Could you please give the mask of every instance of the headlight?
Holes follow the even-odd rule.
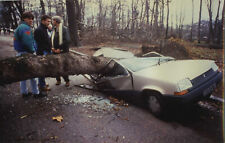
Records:
[[[188,89],[192,87],[192,83],[191,82],[187,77],[186,79],[180,80],[177,84],[177,92],[174,93],[174,95],[183,95],[187,93],[188,92],[187,88]]]
[[[212,67],[213,70],[216,71],[218,70],[218,66],[213,62],[211,67]]]

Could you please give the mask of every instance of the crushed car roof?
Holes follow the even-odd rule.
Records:
[[[102,47],[102,48],[96,51],[93,55],[94,56],[101,56],[105,57],[118,59],[131,58],[135,57],[134,54],[126,50],[118,48],[104,47]]]
[[[139,70],[153,66],[159,64],[172,60],[174,60],[174,58],[170,57],[140,57],[142,58],[138,57],[134,57],[136,58],[125,59],[117,60],[117,62],[118,62],[127,68],[134,72]]]

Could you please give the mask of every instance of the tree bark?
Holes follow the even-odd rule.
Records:
[[[200,38],[202,37],[200,37],[201,23],[201,19],[202,5],[202,0],[200,0],[200,6],[199,17],[198,30],[198,43],[200,43]]]
[[[71,40],[71,41],[74,46],[78,46],[78,36],[77,32],[78,28],[78,25],[76,19],[77,21],[77,17],[75,13],[75,4],[74,0],[66,0],[66,5],[68,20],[68,24]]]
[[[214,30],[215,35],[217,38],[217,43],[219,38],[220,39],[219,35],[218,22],[219,18],[219,14],[221,2],[221,0],[219,0],[219,2],[217,10],[217,14],[215,19]],[[219,44],[219,43],[218,42],[218,44]]]
[[[207,5],[209,16],[209,30],[208,39],[208,43],[210,43],[214,41],[213,25],[212,22],[212,0],[207,0]]]
[[[146,0],[145,7],[146,5],[145,10],[147,22],[147,27],[149,27],[149,10],[150,10],[149,6],[150,8],[149,4],[149,0]],[[148,31],[148,28],[147,29]]]
[[[40,4],[42,9],[42,15],[46,14],[45,10],[45,6],[43,0],[40,0]]]
[[[193,28],[194,14],[194,0],[192,0],[192,23],[191,28],[190,41],[194,40],[193,39]]]
[[[159,35],[158,28],[158,21],[159,9],[158,11],[159,5],[159,0],[155,0],[155,6],[154,19],[154,27],[153,25],[154,29],[154,33],[156,37],[157,39],[158,37],[158,33]]]
[[[18,11],[19,18],[20,16],[21,18],[21,16],[25,10],[24,9],[24,2],[20,1],[14,1],[14,5],[15,4]]]
[[[167,0],[167,18],[166,31],[166,35],[165,37],[167,40],[168,36],[168,32],[169,18],[169,0]],[[172,25],[171,26],[172,28]]]
[[[83,74],[97,74],[102,72],[100,71],[104,68],[108,61],[108,59],[101,57],[94,57],[79,55],[72,53],[66,53],[62,54],[54,55],[41,56],[37,56],[29,54],[24,55],[19,57],[15,57],[6,59],[0,61],[0,85],[8,84],[10,83],[24,80],[37,77],[52,77],[68,75]]]
[[[164,28],[164,7],[165,3],[164,0],[161,0],[162,5],[161,8],[161,16],[160,27],[161,29],[159,30],[163,30]]]

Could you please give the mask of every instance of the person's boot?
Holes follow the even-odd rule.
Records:
[[[70,82],[68,82],[70,81],[66,82],[65,86],[68,87],[70,86]]]
[[[42,92],[44,91],[40,92],[39,94],[33,94],[33,97],[36,98],[42,98],[47,96],[47,92]]]
[[[57,81],[55,85],[60,85],[61,83],[61,81]]]
[[[23,99],[24,98],[27,98],[31,96],[33,94],[29,92],[26,94],[22,94]]]
[[[50,91],[52,90],[48,87],[46,86],[39,88],[41,92],[42,91],[45,92]]]

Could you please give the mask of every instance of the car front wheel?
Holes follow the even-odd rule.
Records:
[[[161,97],[159,97],[156,95],[149,95],[148,98],[148,106],[151,112],[156,116],[160,116],[162,113],[163,109],[162,102],[160,98]]]

